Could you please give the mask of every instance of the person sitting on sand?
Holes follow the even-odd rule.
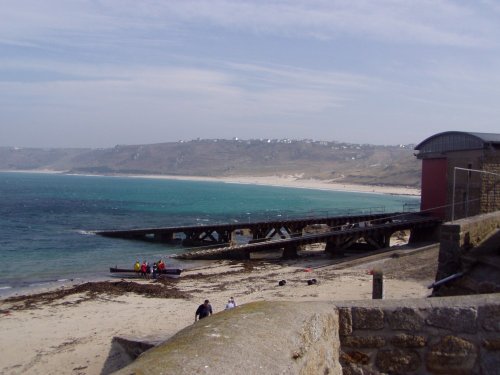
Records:
[[[234,305],[235,308],[237,305],[237,304],[234,299],[233,297],[230,297],[229,301]]]
[[[140,272],[141,270],[141,265],[139,261],[137,260],[134,265],[134,271],[136,272]]]
[[[199,305],[198,309],[196,310],[195,317],[195,321],[197,321],[199,315],[199,319],[205,318],[206,317],[213,314],[212,309],[212,308],[208,299],[206,300],[205,300],[203,304]]]

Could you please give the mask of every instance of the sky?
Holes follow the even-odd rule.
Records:
[[[449,0],[257,0],[253,1],[223,0],[196,1],[186,0],[0,0],[0,146],[19,147],[112,147],[118,144],[145,144],[197,139],[305,139],[386,145],[417,143],[436,133],[453,130],[490,133],[500,133],[500,0],[453,1]]]

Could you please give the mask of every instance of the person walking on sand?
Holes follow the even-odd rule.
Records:
[[[200,305],[196,311],[195,316],[195,321],[197,321],[199,316],[199,319],[205,318],[213,313],[212,308],[208,299],[206,300],[205,300],[203,304]]]
[[[231,309],[235,307],[234,300],[233,302],[230,298],[227,303],[225,308],[226,310]]]
[[[227,304],[226,305],[225,309],[230,309],[236,307],[237,305],[233,297],[229,297],[231,298],[229,299]]]

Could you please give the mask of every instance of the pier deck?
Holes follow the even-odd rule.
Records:
[[[174,256],[178,259],[192,260],[197,259],[250,259],[250,253],[277,250],[283,250],[283,258],[295,258],[300,246],[316,243],[326,243],[325,251],[335,255],[339,255],[350,246],[362,238],[376,250],[389,246],[389,240],[392,234],[398,231],[407,230],[411,231],[410,241],[433,240],[429,236],[442,221],[435,218],[416,215],[407,215],[399,219],[382,222],[372,222],[365,226],[354,226],[347,228],[341,228],[322,233],[308,234],[281,239],[270,239],[254,243],[207,249],[197,250]],[[428,234],[424,237],[422,233]]]
[[[398,231],[407,230],[411,232],[410,241],[415,242],[425,240],[431,240],[434,233],[433,229],[438,227],[440,220],[417,213],[395,213],[326,217],[303,218],[288,220],[206,225],[132,229],[128,230],[96,231],[95,233],[103,236],[128,239],[162,242],[182,241],[185,246],[199,246],[205,248],[196,251],[192,251],[176,256],[180,259],[249,259],[251,253],[272,250],[283,250],[283,257],[295,257],[299,248],[304,245],[316,243],[326,243],[325,251],[337,255],[362,240],[369,247],[376,249],[388,247],[391,235]],[[233,240],[235,233],[243,230],[249,231],[252,237],[248,244],[238,244]]]

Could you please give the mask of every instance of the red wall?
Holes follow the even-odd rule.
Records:
[[[444,157],[439,159],[423,159],[422,164],[422,171],[421,206],[421,210],[424,211],[428,210],[434,215],[444,219],[446,211],[445,205],[447,204],[447,161]]]

